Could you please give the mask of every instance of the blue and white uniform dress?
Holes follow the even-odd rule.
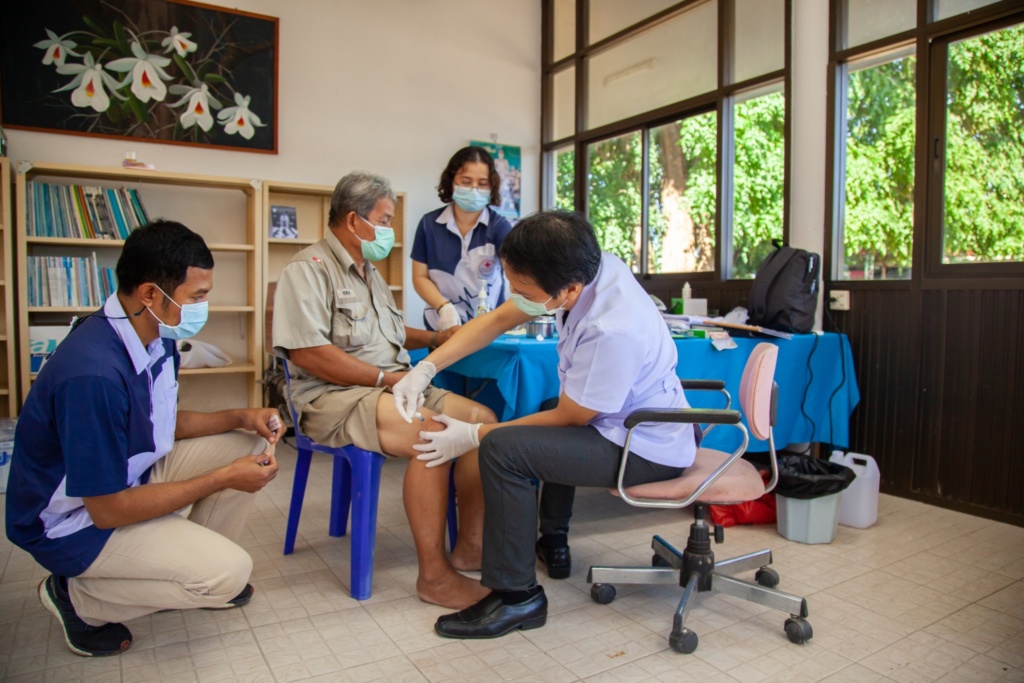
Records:
[[[485,286],[487,307],[491,311],[506,300],[504,278],[498,255],[501,244],[513,226],[503,217],[486,207],[481,211],[477,224],[463,237],[457,226],[452,206],[448,205],[423,216],[418,225],[411,254],[412,260],[427,265],[429,276],[444,297],[453,303],[463,324],[474,317],[481,302],[481,285]],[[429,308],[424,311],[424,325],[431,330],[437,329],[438,313]]]

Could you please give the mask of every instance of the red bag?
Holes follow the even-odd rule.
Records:
[[[776,501],[773,493],[767,493],[756,500],[734,505],[708,505],[713,523],[725,527],[734,526],[738,524],[774,524],[776,520]],[[766,484],[770,477],[770,473],[762,470],[761,475]]]

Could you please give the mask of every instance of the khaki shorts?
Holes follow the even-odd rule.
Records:
[[[382,453],[377,433],[376,418],[378,400],[394,400],[389,388],[353,387],[327,392],[305,406],[300,419],[302,433],[320,444],[333,447],[354,445],[365,450]],[[424,394],[425,407],[438,413],[443,412],[444,400],[449,391],[429,386]]]

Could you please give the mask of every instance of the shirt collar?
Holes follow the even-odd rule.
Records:
[[[151,342],[148,346],[144,346],[134,328],[126,318],[127,314],[124,310],[115,291],[109,296],[104,305],[103,314],[125,345],[137,374],[151,367],[165,355],[164,343],[159,336]]]
[[[568,313],[564,320],[563,328],[566,334],[570,334],[579,322],[586,317],[595,300],[599,281],[604,267],[603,258],[597,273],[592,281],[584,286],[574,306]],[[559,331],[560,337],[563,332]]]
[[[325,238],[330,249],[342,266],[343,270],[347,271],[355,268],[356,264],[353,258],[335,234],[333,230],[329,229]],[[365,260],[366,272],[376,269],[369,260]]]
[[[442,224],[447,224],[450,226],[455,226],[455,221],[453,205],[448,203],[437,218],[435,222]],[[477,224],[489,225],[489,218],[490,212],[488,207],[485,207],[481,212],[478,218]]]

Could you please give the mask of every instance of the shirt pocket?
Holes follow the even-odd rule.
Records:
[[[333,343],[343,349],[362,347],[369,343],[371,339],[371,326],[368,317],[369,310],[367,304],[360,302],[352,303],[338,303],[334,314],[332,324]]]
[[[400,347],[404,346],[405,338],[405,328],[403,315],[398,308],[388,303],[382,311],[382,318],[381,325],[386,338]]]

